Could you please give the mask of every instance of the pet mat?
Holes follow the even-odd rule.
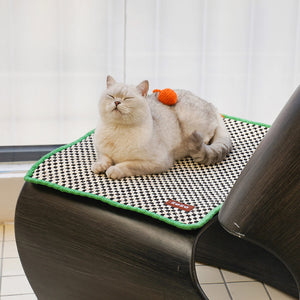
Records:
[[[117,180],[110,179],[104,174],[96,175],[91,170],[91,165],[96,159],[96,154],[93,142],[94,136],[94,130],[72,143],[61,147],[51,152],[42,158],[30,169],[25,177],[25,181],[47,186],[68,193],[96,199],[120,208],[134,211],[150,216],[182,229],[190,230],[200,228],[218,212],[238,177],[260,142],[268,130],[268,125],[247,121],[231,117],[225,116],[224,121],[232,139],[233,147],[232,152],[220,163],[210,166],[196,163],[190,158],[177,161],[173,167],[167,171],[157,175],[133,176]]]

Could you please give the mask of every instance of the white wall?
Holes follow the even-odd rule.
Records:
[[[151,89],[168,87],[189,89],[213,103],[224,113],[271,124],[300,81],[300,0],[294,0],[88,0],[0,0],[0,145],[67,143],[77,138],[96,126],[98,97],[105,86],[106,74],[113,74],[118,80],[133,84],[149,78]]]
[[[18,197],[24,183],[24,181],[23,177],[18,176],[20,177],[6,178],[0,177],[0,192],[1,190],[0,197],[0,225],[1,223],[2,222],[9,221],[13,221],[14,219],[16,206]]]

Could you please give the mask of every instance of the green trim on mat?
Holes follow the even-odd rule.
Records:
[[[44,156],[33,165],[24,178],[25,181],[36,184],[43,185],[48,187],[53,188],[62,192],[69,193],[80,196],[91,198],[97,200],[99,200],[112,206],[132,211],[146,215],[181,229],[186,230],[194,230],[200,228],[208,222],[214,215],[218,213],[222,206],[222,204],[217,207],[213,209],[203,218],[197,223],[193,224],[185,224],[177,221],[171,220],[167,218],[148,211],[143,209],[121,204],[103,196],[93,194],[76,190],[61,186],[57,184],[37,179],[31,177],[38,166],[51,156],[80,142],[95,132],[95,128],[86,134],[82,137],[69,144],[67,144],[52,151]],[[226,115],[223,114],[224,117],[230,119],[247,123],[261,126],[269,128],[271,126],[266,124],[251,121]]]
[[[203,218],[197,223],[193,224],[186,224],[176,221],[167,218],[148,211],[143,209],[138,208],[122,204],[105,197],[89,193],[79,191],[64,187],[57,184],[37,179],[29,177],[28,176],[25,180],[28,182],[36,184],[43,185],[48,187],[53,188],[62,192],[74,194],[74,195],[86,197],[101,201],[110,205],[116,207],[126,210],[132,211],[146,215],[181,229],[188,230],[192,230],[197,229],[201,227],[207,223],[220,209],[222,205],[220,205],[212,210]]]
[[[94,129],[90,131],[82,137],[69,144],[67,144],[56,149],[55,149],[44,156],[34,164],[31,168],[27,173],[24,178],[24,180],[28,181],[29,177],[30,179],[32,175],[39,165],[47,159],[54,154],[55,154],[76,144],[80,142],[89,136],[94,133],[95,129]]]
[[[225,118],[232,119],[238,121],[245,122],[245,123],[257,125],[262,126],[268,128],[269,128],[271,127],[272,126],[264,123],[253,121],[252,121],[245,119],[232,116],[226,115],[227,114],[222,114]]]

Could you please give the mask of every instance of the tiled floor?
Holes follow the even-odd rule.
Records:
[[[210,300],[248,300],[290,300],[295,299],[263,283],[255,281],[254,279],[224,270],[204,265],[196,264],[196,268],[198,279],[202,288]]]
[[[37,299],[25,275],[19,258],[15,240],[14,228],[14,224],[7,224],[3,225],[0,225],[0,300],[28,300]]]
[[[295,298],[290,297],[271,287],[247,277],[243,276],[227,271],[200,264],[196,264],[196,270],[200,284],[210,300],[254,300],[290,300]],[[0,300],[28,300],[37,299],[25,275],[21,264],[19,258],[16,246],[14,230],[14,224],[8,223],[0,226]]]

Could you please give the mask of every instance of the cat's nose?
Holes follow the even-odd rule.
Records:
[[[122,102],[118,101],[114,101],[116,107],[117,106]]]

